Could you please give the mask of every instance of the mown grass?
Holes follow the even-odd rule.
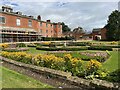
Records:
[[[119,67],[120,63],[120,59],[119,61],[120,57],[119,59],[120,50],[119,52],[117,51],[111,51],[110,54],[111,52],[111,56],[107,61],[103,63],[103,68],[108,70],[108,71],[112,72],[118,69],[120,69],[120,65]]]
[[[2,72],[0,74],[2,74],[2,88],[52,88],[52,86],[45,84],[41,83],[41,82],[29,77],[16,72],[8,69],[4,67],[0,66],[0,70],[2,70]],[[1,81],[1,77],[0,79]]]
[[[45,53],[48,51],[40,50],[36,50],[36,48],[34,47],[29,47],[29,50],[25,52],[32,54],[36,54]]]

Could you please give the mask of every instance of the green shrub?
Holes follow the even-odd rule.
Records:
[[[73,38],[69,37],[59,37],[61,38],[57,37],[42,37],[42,39],[40,40],[45,41],[56,41],[67,40],[71,40]]]
[[[107,50],[112,51],[112,48],[120,48],[120,46],[92,46],[88,47],[88,50]]]
[[[26,44],[22,43],[17,43],[16,46],[19,47],[26,47]]]
[[[86,50],[88,49],[88,47],[84,47],[76,48],[72,48],[64,47],[60,48],[52,47],[48,48],[40,47],[36,47],[37,50],[41,50],[52,51],[73,51]]]
[[[90,46],[89,48],[88,46],[88,50],[107,50],[112,51],[112,47],[104,46]]]
[[[49,47],[56,47],[55,43],[51,43],[50,42]]]
[[[85,42],[71,42],[67,43],[67,46],[86,46],[88,44]]]
[[[107,80],[113,82],[119,82],[120,84],[120,69],[119,69],[111,73],[109,73],[109,74],[106,78],[105,76],[105,80]]]
[[[28,44],[27,47],[36,47],[36,44]]]

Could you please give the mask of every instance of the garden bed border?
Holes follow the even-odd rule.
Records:
[[[77,86],[81,88],[83,88],[83,90],[87,89],[88,90],[120,90],[120,84],[118,83],[114,83],[103,80],[96,79],[92,80],[88,80],[74,76],[71,76],[73,75],[69,72],[65,72],[58,70],[56,70],[44,67],[37,66],[23,63],[22,62],[18,62],[14,60],[13,60],[0,56],[0,60],[4,61],[2,62],[4,63],[8,63],[14,65],[18,67],[23,67],[27,69],[28,70],[30,70],[34,72],[38,73],[42,75],[45,75],[46,77],[48,76],[52,76],[49,78],[54,78],[52,79],[56,78],[60,81],[64,81],[64,80],[68,82],[70,82],[68,83],[76,86]]]

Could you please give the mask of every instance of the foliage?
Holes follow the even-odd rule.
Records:
[[[39,66],[46,67],[58,70],[66,71],[67,72],[71,72],[73,75],[82,76],[84,77],[85,73],[85,69],[83,67],[83,62],[82,60],[77,58],[73,58],[70,54],[66,54],[63,58],[59,57],[54,56],[56,55],[50,54],[51,55],[44,54],[40,54],[33,56],[24,52],[2,52],[1,55],[2,56],[18,61],[19,61],[30,64],[31,63]]]
[[[116,10],[112,12],[110,16],[109,14],[108,21],[108,22],[106,26],[104,27],[107,28],[107,32],[106,35],[108,40],[120,40],[120,29],[119,31],[120,27],[120,12],[117,10]]]
[[[9,46],[9,44],[0,44],[0,48],[3,49],[10,47]]]
[[[100,62],[105,62],[111,55],[106,52],[99,52],[101,51],[93,52],[87,52],[89,51],[85,52],[86,51],[76,52],[78,51],[73,52],[69,51],[71,52],[62,51],[56,52],[58,51],[54,52],[47,53],[49,54],[53,54],[57,56],[62,57],[65,55],[63,54],[70,54],[75,58],[80,58],[85,61],[90,61],[88,60],[94,59]]]
[[[72,48],[66,47],[58,48],[52,47],[48,48],[42,47],[36,47],[37,50],[41,50],[52,51],[73,51],[86,50],[88,49],[88,47],[84,47],[76,48],[78,47]]]
[[[71,30],[67,25],[66,26],[64,22],[60,23],[62,24],[62,30],[63,34],[65,32],[71,31]]]
[[[88,63],[86,67],[87,68],[86,73],[87,77],[89,75],[91,75],[97,71],[102,65],[101,63],[96,60],[91,60],[89,61],[88,62]]]
[[[116,70],[116,71],[109,73],[110,74],[106,77],[105,78],[106,80],[114,82],[119,82],[120,84],[120,69]]]
[[[111,73],[106,70],[103,68],[102,67],[102,63],[99,62],[99,61],[92,59],[91,60],[87,62],[82,60],[83,59],[77,58],[73,58],[71,54],[66,54],[62,57],[59,57],[52,54],[40,54],[34,55],[28,54],[24,52],[7,52],[3,51],[2,53],[1,51],[1,56],[5,56],[4,57],[12,59],[17,61],[24,62],[24,63],[37,65],[42,67],[46,67],[58,70],[66,71],[67,72],[71,72],[72,74],[73,75],[85,78],[93,79],[94,78],[104,79],[110,81],[119,82],[120,70],[118,70],[114,72]]]
[[[0,54],[3,56],[14,60],[19,61],[26,63],[31,63],[32,57],[33,56],[24,52],[5,52],[5,51]]]
[[[112,48],[120,48],[120,45],[116,46],[92,46],[88,47],[88,50],[107,50],[112,51]]]
[[[56,47],[55,43],[53,42],[49,44],[49,47]]]
[[[46,67],[59,70],[63,70],[64,72],[64,62],[63,58],[57,57],[56,56],[51,54],[52,55],[45,55],[39,54],[35,56],[32,61],[33,64],[38,65],[44,67]]]
[[[58,41],[67,40],[71,40],[71,38],[69,37],[41,37],[42,39],[40,40],[45,41]]]
[[[26,46],[28,47],[36,47],[36,44],[32,43],[31,43]]]
[[[96,59],[96,60],[100,62],[104,62],[105,61],[109,58],[110,54],[107,50],[107,52],[101,52],[97,51],[99,52],[80,52],[80,53],[79,57],[84,60]]]
[[[70,42],[66,45],[69,46],[87,46],[87,43],[85,42]]]
[[[26,44],[24,43],[17,43],[16,46],[19,47],[26,47]]]

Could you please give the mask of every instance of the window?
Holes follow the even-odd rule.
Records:
[[[32,27],[32,20],[29,20],[28,22],[28,26],[31,27]]]
[[[40,33],[42,33],[42,30],[40,30]]]
[[[5,24],[5,17],[0,16],[0,24]]]
[[[56,25],[54,25],[54,28],[56,28]]]
[[[20,26],[20,19],[17,18],[16,21],[16,25],[19,26]]]
[[[42,22],[40,22],[40,26],[42,26]]]
[[[46,30],[46,33],[48,33],[48,30]]]

